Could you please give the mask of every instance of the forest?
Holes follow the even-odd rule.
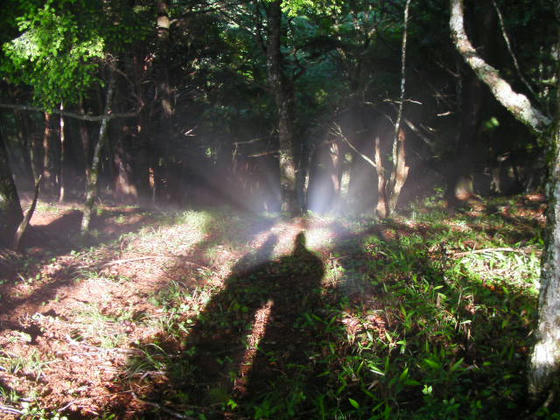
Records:
[[[1,0],[0,5],[0,417],[10,419],[517,419],[560,419],[560,0]]]

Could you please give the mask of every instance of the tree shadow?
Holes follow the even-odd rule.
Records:
[[[212,297],[192,327],[182,348],[169,348],[169,343],[154,341],[167,355],[176,354],[166,360],[166,373],[170,381],[147,398],[152,401],[169,401],[169,396],[179,399],[171,402],[174,407],[189,407],[210,417],[237,416],[241,414],[253,417],[259,409],[261,417],[291,417],[312,399],[306,393],[306,385],[310,381],[320,381],[316,374],[318,360],[314,360],[315,346],[323,340],[324,326],[315,314],[321,311],[321,282],[324,272],[323,262],[306,248],[305,234],[301,231],[295,239],[293,252],[289,255],[271,260],[278,237],[272,233],[260,248],[240,260],[233,269],[222,290]]]

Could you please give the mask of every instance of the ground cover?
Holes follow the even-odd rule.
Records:
[[[0,251],[0,414],[7,418],[424,418],[523,418],[529,414],[525,393],[525,369],[535,321],[545,204],[541,196],[530,195],[476,202],[450,215],[437,197],[418,204],[405,215],[389,220],[328,218],[314,215],[291,220],[265,215],[243,214],[230,209],[162,210],[101,206],[91,239],[78,237],[80,214],[74,207],[40,203],[23,255]],[[553,419],[553,413],[541,412],[535,415]]]

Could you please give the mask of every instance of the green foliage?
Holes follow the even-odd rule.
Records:
[[[18,18],[19,37],[3,45],[4,52],[9,60],[2,68],[3,72],[8,74],[12,81],[27,84],[33,87],[36,101],[47,108],[53,108],[62,102],[75,103],[88,87],[97,80],[95,75],[99,61],[106,56],[105,41],[94,21],[79,20],[71,11],[75,1],[49,1],[42,7],[33,10]],[[90,15],[91,10],[84,9],[81,13]]]
[[[132,43],[145,37],[147,28],[140,17],[129,11],[124,13],[125,8],[117,9],[117,1],[107,12],[103,3],[98,1],[70,0],[50,0],[41,6],[34,4],[16,19],[19,35],[3,45],[3,51],[7,59],[1,66],[0,71],[13,83],[30,85],[33,89],[35,102],[47,109],[53,109],[62,102],[68,104],[77,103],[86,93],[89,88],[100,81],[99,70],[110,54],[116,55],[124,51]],[[116,14],[117,10],[123,13]]]

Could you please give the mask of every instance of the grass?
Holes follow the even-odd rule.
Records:
[[[172,348],[157,347],[155,352],[145,348],[146,360],[157,356],[158,364],[150,363],[148,368],[180,373],[182,384],[193,393],[175,390],[177,383],[171,374],[169,393],[175,394],[177,406],[189,415],[212,416],[221,411],[241,417],[260,418],[500,418],[515,417],[525,410],[525,367],[531,343],[531,329],[535,322],[539,270],[540,232],[509,224],[499,216],[477,218],[460,213],[451,217],[443,211],[417,214],[414,221],[402,218],[373,225],[371,221],[351,222],[356,235],[340,243],[331,243],[322,257],[326,267],[320,306],[301,313],[294,325],[315,340],[305,347],[307,363],[292,363],[251,398],[237,398],[231,392],[232,383],[207,390],[207,406],[187,408],[194,393],[203,391],[194,378],[185,377],[200,368],[196,359],[174,355]],[[210,314],[193,311],[192,316],[167,326],[164,331],[189,349],[189,333],[209,321],[218,325],[218,331],[239,328],[246,331],[250,326],[237,326],[247,308],[233,305]],[[173,314],[173,308],[188,308],[189,297],[178,291],[175,283],[160,304]],[[279,365],[292,344],[289,335],[281,346],[269,346],[272,350],[264,356],[270,369]],[[277,270],[290,272],[290,261],[283,260]],[[377,228],[375,235],[359,233]],[[231,369],[236,365],[231,360],[224,363]],[[246,288],[237,293],[250,294],[254,292]],[[513,243],[511,238],[524,239]]]
[[[172,255],[174,259],[161,261],[168,280],[145,299],[154,309],[137,317],[132,306],[105,312],[95,305],[84,306],[73,322],[83,326],[71,339],[90,342],[105,348],[133,347],[126,370],[114,380],[146,404],[143,411],[134,412],[137,417],[247,418],[388,419],[439,419],[522,418],[531,414],[538,418],[560,418],[548,411],[529,412],[526,397],[526,368],[536,322],[542,226],[535,222],[538,213],[518,211],[520,197],[487,201],[480,210],[465,209],[450,216],[436,197],[414,207],[408,216],[380,221],[369,218],[347,220],[310,217],[307,224],[307,248],[282,251],[280,245],[294,241],[280,238],[289,222],[216,210],[161,213],[155,224],[122,236],[108,246],[110,250],[137,255]],[[94,247],[73,254],[83,262],[106,261],[107,254]],[[125,322],[148,332],[132,344],[119,325]],[[99,271],[82,268],[77,277],[99,277]],[[4,388],[2,400],[16,404],[17,398]],[[269,239],[263,245],[255,243],[260,234]],[[5,368],[15,373],[13,363],[6,361]],[[134,288],[133,278],[120,282]]]

